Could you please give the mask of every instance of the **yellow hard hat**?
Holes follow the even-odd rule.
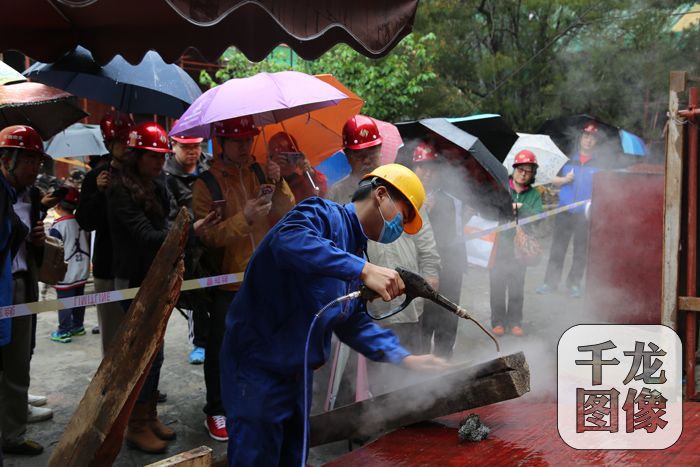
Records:
[[[414,210],[415,214],[414,218],[404,226],[404,231],[408,234],[415,234],[422,228],[422,219],[420,213],[425,197],[425,190],[419,178],[413,171],[402,165],[398,164],[388,164],[379,167],[363,177],[363,180],[369,178],[376,177],[388,183],[402,193],[412,206]]]

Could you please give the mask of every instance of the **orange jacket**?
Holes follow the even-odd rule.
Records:
[[[283,180],[278,184],[272,199],[272,208],[267,219],[249,224],[244,215],[245,201],[257,197],[260,183],[255,173],[247,165],[240,167],[225,163],[217,156],[210,169],[220,187],[223,197],[226,201],[223,220],[200,238],[204,244],[211,248],[223,249],[223,256],[221,260],[221,270],[223,274],[244,272],[254,250],[274,223],[293,207],[295,203],[294,197],[287,183]],[[203,218],[211,211],[212,195],[202,179],[194,182],[192,206],[195,219]],[[221,285],[221,289],[233,291],[238,290],[240,284]]]

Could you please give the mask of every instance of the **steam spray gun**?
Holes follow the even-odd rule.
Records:
[[[385,318],[399,312],[406,308],[415,298],[424,298],[430,300],[462,318],[472,321],[486,334],[494,341],[498,352],[500,352],[500,346],[498,341],[494,335],[489,332],[486,328],[469,314],[467,310],[456,304],[451,301],[434,289],[423,277],[416,273],[398,266],[396,270],[401,277],[405,285],[405,300],[398,306],[386,314]],[[354,293],[360,298],[366,300],[372,300],[379,297],[377,293],[363,285],[359,291]]]
[[[470,320],[476,324],[481,330],[493,340],[500,354],[500,346],[498,340],[463,308],[449,300],[438,292],[420,275],[401,267],[396,268],[405,285],[405,299],[402,304],[379,318],[375,317],[368,313],[373,319],[383,319],[399,312],[406,308],[415,298],[424,298],[430,300],[462,318]],[[306,453],[308,445],[308,437],[309,391],[307,387],[309,367],[308,357],[311,334],[317,319],[329,308],[344,302],[356,299],[372,300],[380,297],[377,293],[363,285],[360,289],[343,296],[338,297],[327,304],[316,313],[310,325],[306,338],[304,357],[304,432],[302,453]],[[306,454],[302,458],[301,467],[306,466]]]

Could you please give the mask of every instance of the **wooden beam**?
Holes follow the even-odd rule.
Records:
[[[314,446],[336,441],[370,435],[394,429],[414,423],[435,418],[518,397],[530,391],[530,379],[529,368],[523,353],[519,352],[475,366],[461,366],[446,374],[391,392],[311,417],[311,427],[310,444]]]
[[[206,446],[202,446],[183,453],[178,454],[167,459],[162,460],[158,462],[147,465],[146,467],[212,467],[212,449]]]
[[[682,311],[695,312],[700,312],[700,297],[678,297],[678,310]]]
[[[162,342],[169,317],[179,297],[184,266],[182,259],[190,222],[187,210],[182,208],[166,239],[158,252],[111,345],[51,456],[47,465],[52,467],[97,466],[111,465],[119,451],[129,414],[143,381],[143,377]]]
[[[666,129],[664,219],[663,252],[662,274],[661,323],[677,331],[677,301],[678,289],[681,210],[681,199],[683,164],[684,133],[682,124],[678,120],[677,113],[679,109],[679,94],[686,90],[687,80],[687,72],[681,71],[672,71],[670,76],[668,122]]]

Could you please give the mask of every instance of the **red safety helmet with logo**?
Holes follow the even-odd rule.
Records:
[[[343,144],[345,148],[353,150],[358,150],[376,146],[382,144],[382,138],[376,124],[372,118],[362,115],[356,115],[347,120],[343,128]]]
[[[104,115],[100,122],[100,127],[104,141],[108,141],[119,140],[125,143],[128,139],[130,130],[135,126],[135,123],[129,115],[118,111],[111,111]]]
[[[516,154],[514,161],[512,165],[514,168],[519,165],[530,164],[538,167],[537,159],[535,155],[531,150],[523,149]]]
[[[413,163],[427,162],[431,162],[439,160],[439,156],[434,146],[426,142],[423,142],[418,145],[414,151],[413,156]]]
[[[24,125],[15,125],[6,127],[0,131],[0,148],[11,148],[22,149],[28,152],[39,154],[49,159],[49,157],[44,150],[43,142],[38,132],[32,127]]]
[[[593,121],[588,121],[584,126],[582,130],[583,132],[588,133],[596,133],[598,132],[598,128],[597,124]]]
[[[147,150],[159,153],[165,153],[172,152],[168,139],[167,133],[162,126],[155,122],[146,122],[136,125],[130,132],[127,144],[129,148]]]
[[[249,116],[237,117],[214,123],[214,132],[216,136],[225,138],[240,139],[244,139],[256,136],[260,133],[260,129],[256,125],[252,116],[248,115]]]
[[[184,144],[195,144],[200,143],[205,139],[202,137],[191,136],[185,135],[179,135],[177,136],[171,136],[171,139],[179,143]],[[176,119],[172,126],[175,127],[179,121]]]

